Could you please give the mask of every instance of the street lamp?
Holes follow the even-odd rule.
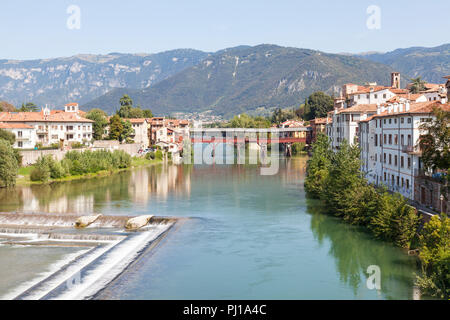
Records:
[[[443,213],[443,203],[444,197],[441,193],[440,198],[440,206],[441,208],[440,212]]]

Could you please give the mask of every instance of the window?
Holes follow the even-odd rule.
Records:
[[[401,144],[403,147],[404,143],[404,136],[402,133],[401,138]]]
[[[392,122],[392,119],[389,119],[389,124],[393,123]]]
[[[17,133],[18,137],[22,137],[22,131],[18,131]]]
[[[404,118],[402,116],[401,120],[401,124],[405,123],[404,122]]]
[[[409,189],[409,179],[406,179],[406,188]]]
[[[400,184],[400,178],[401,177],[397,176],[397,186],[401,185]]]
[[[402,155],[400,159],[401,167],[402,168],[404,168],[404,158]]]
[[[394,120],[394,124],[397,124],[397,119],[395,118]]]
[[[384,119],[383,123],[386,124],[386,119]]]
[[[386,99],[386,94],[383,94],[383,99]]]
[[[411,146],[412,144],[412,142],[411,135],[408,135],[408,146]]]
[[[389,144],[392,144],[392,134],[389,134]]]
[[[384,181],[386,181],[386,172],[384,172]]]
[[[412,119],[410,118],[408,118],[407,123],[410,124],[412,123]]]
[[[386,134],[384,134],[384,144],[386,144],[387,143]]]
[[[54,140],[58,139],[58,135],[52,135],[52,139]]]
[[[375,162],[377,162],[377,154],[375,154]]]
[[[18,142],[18,147],[21,148],[23,147],[23,142],[21,141]]]
[[[366,96],[367,99],[370,99],[370,95],[368,93]]]
[[[383,160],[384,158],[384,163],[386,163],[386,153],[384,153]]]
[[[389,154],[389,165],[393,164],[392,163],[392,156],[393,155]]]
[[[377,99],[378,97],[377,93],[376,95],[375,93],[374,98]]]
[[[395,155],[394,160],[394,165],[397,166],[398,165],[398,161],[397,161],[398,159],[397,155]]]
[[[394,141],[395,145],[398,145],[398,136],[396,133],[394,136]]]
[[[408,157],[408,168],[411,168],[411,159],[412,158]]]
[[[378,144],[378,136],[379,135],[375,134],[375,140],[374,143],[376,147]]]

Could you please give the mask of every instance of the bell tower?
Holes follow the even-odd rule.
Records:
[[[391,87],[393,88],[400,89],[400,73],[398,72],[392,72],[391,75]]]

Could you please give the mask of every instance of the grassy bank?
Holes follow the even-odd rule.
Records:
[[[143,157],[133,157],[131,161],[131,165],[129,168],[106,170],[102,170],[98,172],[94,173],[89,173],[78,175],[68,175],[68,176],[56,179],[50,179],[46,182],[38,181],[31,181],[31,173],[37,166],[33,165],[25,167],[21,167],[18,172],[18,177],[15,185],[21,186],[47,184],[55,182],[61,182],[77,180],[108,176],[116,173],[136,168],[155,165],[163,162],[159,159],[147,159]]]

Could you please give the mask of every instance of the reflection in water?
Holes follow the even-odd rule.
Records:
[[[13,189],[6,189],[0,188],[0,211],[9,212],[18,211],[28,213],[32,212],[65,213],[79,214],[92,213],[101,208],[106,203],[126,201],[144,205],[148,203],[152,194],[164,199],[171,193],[188,196],[190,192],[190,173],[193,167],[189,166],[156,165],[151,167],[122,172],[106,177],[102,177],[83,180],[78,180],[46,185],[33,185],[26,187],[17,187]]]
[[[368,275],[366,272],[369,265],[376,265],[380,267],[381,273],[381,292],[388,295],[386,297],[392,299],[400,296],[412,297],[412,287],[415,263],[414,258],[407,256],[401,249],[392,247],[390,244],[381,242],[374,246],[374,241],[364,228],[349,225],[337,218],[330,217],[323,213],[325,211],[319,200],[307,199],[307,212],[311,214],[311,229],[317,241],[321,244],[328,239],[331,245],[329,254],[334,257],[337,270],[343,283],[350,285],[357,297],[361,286],[365,286]]]

